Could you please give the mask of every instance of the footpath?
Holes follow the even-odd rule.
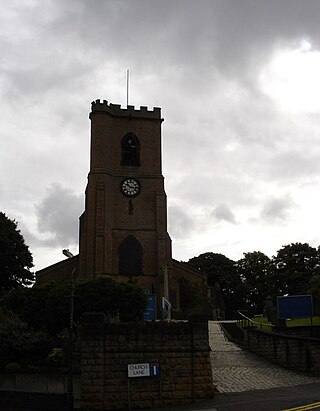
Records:
[[[209,336],[211,351],[211,359],[213,380],[217,390],[215,398],[209,400],[197,402],[186,406],[171,407],[151,410],[179,411],[258,411],[270,411],[293,410],[297,411],[320,410],[320,379],[293,371],[284,369],[242,349],[233,343],[229,342],[221,329],[220,322],[209,321]]]
[[[221,328],[219,322],[209,321],[209,339],[211,350],[211,359],[213,380],[218,392],[223,393],[239,392],[251,390],[285,387],[320,382],[319,378],[308,376],[304,374],[282,368],[242,349],[233,343],[228,341]]]

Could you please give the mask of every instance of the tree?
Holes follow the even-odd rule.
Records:
[[[308,284],[307,293],[311,293],[313,298],[314,312],[317,316],[318,315],[320,314],[320,273],[319,271],[312,275],[312,276]]]
[[[58,283],[54,282],[42,285],[36,285],[31,288],[20,288],[16,290],[11,290],[2,297],[1,304],[4,308],[16,314],[22,321],[27,323],[31,329],[44,331],[49,333],[55,335],[63,329],[68,327],[69,321],[69,297],[71,286],[70,280]],[[107,318],[114,318],[125,322],[142,320],[147,301],[147,297],[143,290],[132,284],[117,282],[109,278],[98,277],[94,279],[75,281],[75,292],[76,296],[74,308],[74,318],[75,322],[79,322],[82,314],[86,312],[101,312],[105,314]]]
[[[180,278],[180,304],[181,310],[187,313],[192,313],[192,311],[198,309],[196,308],[202,305],[204,301],[203,297],[203,293],[198,283],[191,282],[184,278]]]
[[[265,303],[265,299],[270,295],[270,291],[271,262],[270,258],[260,251],[256,251],[252,252],[244,253],[244,258],[240,259],[236,264],[238,273],[242,280],[244,285],[245,291],[246,310],[249,311],[250,315],[262,313]]]
[[[275,286],[275,295],[281,295],[288,294],[292,295],[308,293],[309,282],[314,275],[320,271],[319,260],[319,254],[316,248],[312,247],[306,243],[292,243],[282,247],[273,259],[273,283]]]
[[[22,364],[27,364],[32,367],[36,366],[40,362],[48,355],[54,346],[52,341],[49,340],[47,335],[40,331],[35,332],[27,328],[27,324],[21,321],[19,317],[12,313],[2,309],[0,309],[0,368],[11,362]]]
[[[28,247],[25,243],[24,239],[17,227],[17,222],[8,218],[4,213],[0,212],[0,292],[1,292],[16,288],[21,285],[26,286],[31,285],[34,281],[34,274],[30,270],[33,265],[33,259]]]
[[[191,267],[207,275],[208,284],[212,291],[213,297],[213,302],[217,307],[225,309],[227,318],[234,318],[236,311],[242,308],[243,304],[243,285],[239,276],[235,268],[235,262],[231,260],[222,254],[217,253],[207,252],[191,259],[186,263],[191,266]]]

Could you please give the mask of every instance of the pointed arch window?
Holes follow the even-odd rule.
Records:
[[[143,251],[140,243],[135,237],[130,235],[124,239],[120,245],[118,252],[119,256],[119,274],[122,275],[134,276],[143,274],[142,269]]]
[[[140,146],[139,139],[132,133],[128,133],[122,138],[121,145],[121,165],[124,166],[133,166],[137,167],[140,166]]]

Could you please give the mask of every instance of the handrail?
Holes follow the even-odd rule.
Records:
[[[238,320],[238,324],[242,327],[254,327],[256,326],[260,328],[261,331],[263,327],[275,327],[275,325],[271,324],[266,324],[254,321],[245,315],[240,311],[238,309],[237,314],[244,318]]]
[[[254,321],[250,319],[250,318],[246,316],[242,313],[240,313],[242,312],[238,310],[237,313],[238,314],[240,315],[247,320],[252,323],[254,323]]]

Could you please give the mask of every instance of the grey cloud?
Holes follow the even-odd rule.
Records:
[[[304,152],[295,150],[289,150],[285,152],[280,152],[274,155],[272,161],[270,161],[268,169],[269,174],[272,180],[277,179],[278,181],[283,180],[289,180],[297,182],[302,179],[318,175],[320,170],[320,156],[316,149],[314,152],[305,148]]]
[[[314,39],[318,34],[318,22],[316,17],[320,12],[320,4],[313,1],[304,2],[284,0],[280,3],[248,0],[236,1],[202,0],[200,4],[191,0],[166,0],[159,2],[136,0],[125,1],[101,0],[90,2],[71,0],[67,2],[61,0],[47,2],[48,13],[44,13],[42,5],[39,1],[33,8],[16,6],[17,23],[28,25],[30,36],[15,38],[12,45],[7,43],[4,53],[11,63],[7,70],[12,86],[6,92],[18,95],[52,91],[55,87],[66,88],[77,93],[88,74],[96,72],[106,64],[114,65],[115,70],[131,67],[143,85],[144,77],[155,74],[162,79],[162,83],[174,80],[175,88],[185,89],[188,96],[200,96],[212,88],[214,93],[223,77],[235,78],[253,92],[254,77],[251,71],[258,69],[265,58],[269,58],[268,50],[279,40],[310,34]],[[96,84],[98,91],[102,84]]]
[[[168,219],[169,231],[172,236],[178,239],[182,238],[186,238],[196,228],[196,224],[193,218],[180,206],[173,205],[168,207]]]
[[[78,219],[83,209],[83,196],[75,194],[72,190],[66,188],[54,182],[47,190],[47,194],[36,207],[36,211],[38,222],[38,229],[40,233],[50,234],[50,239],[43,241],[44,245],[67,247],[71,242],[73,244],[77,242],[78,236]]]
[[[161,2],[137,0],[124,1],[104,0],[95,0],[94,4],[90,2],[71,0],[67,2],[61,0],[48,2],[50,18],[45,15],[40,1],[26,16],[23,21],[40,34],[41,42],[35,45],[40,51],[53,49],[62,58],[56,61],[57,67],[64,66],[64,57],[68,59],[68,50],[75,59],[85,49],[87,57],[97,57],[101,52],[105,60],[132,64],[144,71],[154,70],[155,62],[159,71],[169,67],[176,67],[184,76],[191,79],[212,72],[212,67],[219,67],[220,72],[247,78],[249,65],[253,68],[257,66],[257,60],[263,59],[275,43],[308,36],[317,40],[319,36],[318,29],[319,2],[310,0],[306,2],[285,0],[279,1],[224,0],[202,0],[200,4],[191,0],[162,0]],[[98,59],[95,64],[99,65],[104,60]],[[25,8],[21,13],[26,13]]]
[[[210,42],[216,44],[213,61],[219,72],[229,79],[235,79],[247,89],[250,93],[261,101],[262,97],[259,87],[258,79],[262,68],[269,62],[271,57],[276,50],[290,48],[295,48],[299,46],[302,40],[309,40],[315,49],[320,49],[320,38],[318,24],[318,17],[320,13],[320,2],[312,0],[306,2],[285,0],[280,1],[276,0],[269,1],[259,0],[254,1],[248,0],[240,1],[228,0],[211,2],[214,15],[213,28],[209,33]]]
[[[213,210],[212,215],[214,217],[219,221],[225,221],[232,224],[236,224],[236,221],[235,216],[227,204],[220,204]]]
[[[270,199],[265,203],[261,212],[261,218],[269,222],[285,222],[290,216],[290,211],[294,206],[294,204],[290,197],[291,196],[287,196],[282,198],[274,198]]]
[[[181,70],[184,76],[191,79],[201,73],[210,73],[210,67],[217,66],[222,73],[242,78],[251,83],[250,72],[256,68],[259,60],[263,61],[275,45],[284,44],[307,37],[312,38],[317,45],[319,41],[318,20],[320,5],[318,1],[308,0],[303,3],[299,0],[266,1],[236,0],[202,0],[201,4],[192,0],[183,0],[154,2],[137,0],[115,2],[116,1],[95,1],[94,8],[90,2],[83,3],[82,9],[78,8],[76,17],[72,25],[72,30],[76,30],[80,33],[83,44],[91,47],[104,49],[107,57],[111,59],[116,55],[119,61],[119,53],[123,61],[135,63],[139,68],[152,68],[155,61],[159,68],[173,66]],[[65,20],[64,27],[68,30],[69,21]],[[193,70],[189,71],[186,65],[193,65]]]
[[[32,254],[33,254],[33,249],[38,248],[36,247],[51,246],[50,241],[48,245],[45,241],[41,240],[38,235],[31,231],[26,223],[22,220],[18,220],[19,224],[18,226],[25,240],[25,241],[29,248]]]
[[[200,0],[164,0],[160,1],[140,0],[47,0],[45,8],[40,0],[22,3],[18,0],[12,0],[5,5],[0,16],[0,92],[2,96],[1,154],[2,190],[8,206],[25,216],[25,204],[32,210],[36,201],[40,235],[33,233],[33,240],[41,245],[58,244],[65,247],[69,241],[77,241],[78,217],[82,210],[82,198],[61,185],[52,186],[42,198],[44,188],[52,181],[64,182],[67,174],[69,186],[79,194],[84,188],[89,156],[89,122],[87,116],[91,100],[104,98],[113,103],[125,103],[125,69],[130,68],[130,103],[137,105],[160,105],[163,110],[164,172],[168,197],[170,232],[175,236],[183,238],[204,227],[204,215],[208,219],[213,204],[218,205],[206,227],[208,236],[212,236],[217,220],[231,223],[218,225],[229,239],[228,231],[241,230],[240,214],[235,219],[234,210],[241,208],[243,213],[262,217],[266,222],[281,221],[289,216],[290,208],[284,196],[274,199],[275,193],[292,192],[293,199],[305,183],[314,184],[320,163],[316,148],[319,144],[318,116],[294,116],[279,111],[274,101],[263,94],[258,77],[277,49],[297,47],[302,39],[309,39],[315,51],[319,46],[320,31],[318,21],[320,10],[320,0]],[[262,207],[261,198],[270,198]],[[239,237],[246,238],[248,234],[245,230]]]
[[[170,192],[169,198],[174,199],[184,198],[187,205],[192,204],[201,207],[211,204],[224,204],[251,205],[256,203],[256,192],[258,184],[253,178],[244,173],[242,167],[235,168],[231,172],[225,164],[219,164],[218,167],[202,172],[197,171],[197,166],[194,167],[194,171],[187,176],[181,177],[175,177],[175,172],[168,179],[168,188]],[[241,178],[240,171],[246,178]]]
[[[26,3],[14,2],[10,5],[11,17],[9,25],[8,20],[4,15],[0,16],[0,42],[2,53],[0,60],[1,75],[0,80],[3,85],[1,91],[8,101],[16,99],[20,100],[27,99],[29,106],[31,97],[38,100],[40,105],[39,94],[41,93],[49,98],[50,94],[54,94],[58,88],[62,94],[62,89],[78,92],[80,87],[79,80],[87,75],[92,66],[88,53],[83,53],[81,46],[81,34],[73,30],[74,23],[78,21],[78,3],[82,9],[81,2],[73,2],[72,11],[68,5],[57,2],[47,1],[45,9],[40,2]],[[62,26],[54,26],[56,22],[67,18],[69,23]]]

